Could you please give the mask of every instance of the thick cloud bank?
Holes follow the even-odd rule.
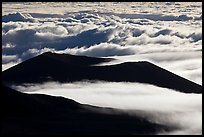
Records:
[[[63,96],[67,98],[73,99],[81,103],[94,105],[99,106],[117,108],[122,109],[131,115],[140,115],[146,117],[151,121],[171,126],[178,128],[178,130],[165,133],[162,132],[158,134],[202,134],[202,94],[187,94],[175,91],[170,89],[162,88],[148,84],[115,82],[81,82],[62,84],[54,82],[50,82],[39,85],[35,85],[31,84],[18,86],[12,86],[20,91],[32,94],[35,93],[47,94],[57,96]]]
[[[84,55],[98,57],[118,57],[129,56],[131,60],[135,60],[134,56],[141,60],[148,60],[161,66],[165,66],[172,71],[177,74],[202,85],[202,80],[201,76],[202,72],[202,54],[202,3],[138,3],[134,2],[132,3],[102,3],[9,3],[3,3],[2,26],[2,66],[4,70],[23,61],[48,51],[60,53],[66,53],[78,55]],[[36,4],[39,6],[36,10]],[[46,7],[46,11],[42,9]]]

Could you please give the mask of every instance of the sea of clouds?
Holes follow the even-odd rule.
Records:
[[[2,71],[3,71],[19,63],[48,51],[59,53],[66,53],[76,55],[83,55],[95,57],[110,57],[118,59],[107,63],[96,65],[110,65],[124,62],[143,61],[149,61],[176,74],[202,85],[202,3],[197,2],[181,3],[170,2],[150,3],[134,2],[128,3],[109,2],[105,3],[101,2],[87,3],[75,2],[65,3],[12,3],[2,2]],[[81,82],[60,84],[56,82],[52,83],[20,85],[12,87],[26,93],[40,93],[58,96],[62,96],[73,99],[81,103],[89,104],[98,106],[118,108],[123,109],[132,114],[134,110],[140,110],[144,112],[142,115],[147,117],[155,122],[176,126],[179,130],[166,133],[158,133],[161,134],[202,134],[202,94],[187,94],[168,89],[146,84],[132,83],[125,83],[103,82]]]
[[[165,68],[181,76],[200,84],[202,84],[202,24],[202,3],[135,3],[99,3],[94,3],[3,3],[2,8],[2,71],[23,61],[48,51],[60,53],[67,53],[77,55],[84,55],[98,57],[114,57],[119,58],[124,56],[128,56],[128,60],[136,61],[141,60],[147,60]],[[35,6],[38,5],[38,11]],[[42,9],[46,7],[46,11]]]

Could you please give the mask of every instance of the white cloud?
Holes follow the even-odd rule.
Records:
[[[107,62],[100,64],[96,64],[100,66],[106,65],[110,65],[117,64],[125,62],[147,61],[151,62],[178,75],[188,79],[202,85],[202,51],[192,50],[193,51],[187,49],[179,48],[170,48],[166,49],[166,47],[159,47],[151,45],[151,46],[140,47],[134,48],[130,48],[136,53],[135,55],[117,56],[109,56],[117,59],[119,60],[115,60],[108,62]]]
[[[88,104],[105,107],[117,108],[122,109],[131,115],[137,115],[145,117],[154,122],[155,122],[179,128],[175,131],[170,131],[166,133],[162,132],[158,134],[202,134],[202,94],[188,94],[175,91],[170,89],[162,88],[155,86],[147,84],[134,83],[114,82],[105,82],[101,81],[95,82],[85,82],[68,83],[62,84],[55,82],[46,83],[42,84],[28,84],[25,86],[15,86],[13,87],[19,90],[31,94],[35,93],[46,94],[57,96],[61,96],[72,99],[84,104]]]
[[[20,63],[21,62],[10,62],[6,64],[2,64],[2,71],[3,71],[12,67]]]
[[[146,60],[159,65],[189,79],[201,84],[203,78],[197,74],[203,74],[200,68],[198,71],[183,71],[188,69],[185,63],[182,67],[182,62],[179,62],[182,69],[178,70],[174,64],[178,63],[178,61],[192,60],[196,58],[200,62],[202,57],[201,53],[202,49],[202,31],[196,27],[193,31],[194,26],[190,27],[189,26],[185,29],[180,29],[186,25],[184,24],[176,25],[176,23],[168,23],[151,25],[132,25],[125,19],[121,19],[115,16],[108,17],[103,15],[97,14],[97,15],[89,13],[78,13],[72,15],[72,18],[80,20],[86,18],[90,19],[90,23],[82,23],[64,22],[64,20],[57,20],[50,18],[50,21],[46,21],[43,23],[19,22],[10,22],[2,24],[2,44],[3,50],[2,52],[4,56],[14,56],[19,57],[14,60],[9,60],[13,62],[20,60],[25,60],[45,52],[47,51],[51,51],[59,53],[68,53],[78,55],[83,55],[101,57],[111,56],[113,57],[131,55],[135,54],[138,58],[135,60],[130,56],[129,61],[132,61]],[[167,64],[171,61],[171,66]],[[201,63],[199,63],[200,67],[201,68]],[[121,20],[118,22],[115,20]],[[8,59],[7,63],[9,63]]]
[[[18,21],[23,22],[35,22],[35,21],[31,15],[26,13],[24,13],[16,12],[16,13],[5,15],[2,17],[2,22],[8,22],[13,21],[14,22]]]
[[[129,47],[122,47],[119,45],[115,44],[101,43],[102,44],[95,45],[88,48],[83,47],[79,48],[73,48],[69,49],[69,48],[65,50],[60,52],[60,51],[57,53],[65,53],[77,55],[83,55],[95,57],[99,57],[114,56],[119,56],[135,54],[135,52],[133,48]]]
[[[113,3],[79,3],[2,3],[2,71],[25,60],[43,53],[49,51],[60,53],[66,53],[99,57],[111,57],[120,59],[106,64],[114,64],[124,62],[146,60],[173,72],[197,83],[202,84],[202,3],[139,3],[135,2]],[[135,83],[84,83],[71,83],[67,84],[51,83],[47,83],[43,85],[37,85],[25,88],[20,87],[21,90],[33,90],[37,92],[55,95],[60,95],[75,99],[80,102],[103,106],[116,107],[130,109],[142,109],[148,117],[163,123],[178,125],[182,129],[162,134],[202,134],[202,126],[201,122],[202,116],[202,100],[201,95],[195,94],[186,94],[154,86]],[[149,111],[152,109],[156,111]]]
[[[167,4],[164,2],[160,3],[156,2],[150,2],[152,3],[146,2],[142,3],[138,2],[123,2],[125,3],[115,2],[108,3],[100,2],[79,2],[75,3],[69,2],[65,3],[63,2],[51,3],[47,3],[25,2],[27,3],[22,2],[18,3],[18,2],[14,3],[8,2],[6,5],[5,1],[2,5],[2,9],[3,15],[8,14],[8,13],[17,11],[22,12],[26,10],[26,11],[30,13],[51,14],[55,14],[72,13],[82,11],[90,11],[103,12],[105,11],[111,13],[111,12],[118,13],[128,13],[135,14],[133,13],[147,14],[149,13],[156,14],[173,15],[176,17],[180,15],[184,15],[188,13],[188,17],[200,17],[199,13],[202,13],[202,4],[203,3],[199,2],[194,3],[190,2],[183,3],[179,2],[171,3],[171,5]],[[38,7],[38,10],[36,10],[36,7]]]
[[[2,64],[6,64],[10,62],[12,62],[18,60],[18,56],[14,55],[2,55]]]

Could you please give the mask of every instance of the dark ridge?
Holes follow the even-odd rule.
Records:
[[[109,108],[103,108],[80,104],[72,100],[61,97],[56,97],[47,95],[35,94],[27,94],[16,91],[5,86],[2,86],[1,94],[2,112],[1,110],[2,115],[1,126],[1,135],[5,136],[6,135],[60,135],[111,135],[111,134],[115,135],[148,134],[157,134],[157,132],[174,130],[174,128],[150,122],[146,119],[138,116],[131,116],[126,113],[116,110]],[[103,113],[107,111],[108,113]]]
[[[88,66],[97,64],[105,62],[108,62],[113,60],[115,59],[109,58],[98,58],[83,56],[78,56],[67,54],[58,54],[50,52],[45,52],[47,53],[42,54],[42,56],[45,56],[51,59],[53,59],[57,61],[61,61],[59,62],[75,65],[84,66]]]
[[[63,54],[45,53],[38,56],[23,62],[7,70],[3,71],[2,77],[5,84],[10,84],[12,83],[16,84],[29,83],[39,83],[47,81],[71,82],[83,80],[101,80],[105,81],[126,82],[134,82],[147,83],[166,88],[174,89],[182,92],[189,93],[202,93],[202,86],[195,83],[179,76],[151,63],[145,61],[141,62],[128,62],[115,65],[103,66],[91,66],[94,64],[101,63],[107,61],[114,60],[112,59],[101,58],[97,58],[82,56],[78,56]]]

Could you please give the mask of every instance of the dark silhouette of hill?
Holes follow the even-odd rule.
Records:
[[[2,77],[4,83],[8,84],[9,83],[18,83],[16,84],[25,83],[39,83],[52,80],[62,82],[70,82],[84,80],[99,80],[121,82],[123,81],[128,82],[136,82],[147,83],[155,85],[162,87],[173,89],[183,92],[188,93],[202,93],[202,86],[195,83],[179,76],[151,63],[145,61],[141,62],[128,62],[115,65],[103,66],[94,66],[92,65],[108,61],[113,60],[113,59],[96,58],[83,56],[77,56],[65,54],[57,54],[48,52],[23,62],[7,70],[3,71]]]
[[[93,134],[97,135],[114,134],[118,135],[127,134],[155,134],[161,131],[168,131],[173,130],[173,128],[153,123],[144,118],[136,116],[131,116],[126,113],[116,110],[109,108],[102,108],[88,105],[84,105],[76,102],[72,100],[61,97],[56,97],[47,95],[37,94],[27,94],[16,91],[3,85],[1,92],[1,105],[2,103],[1,112],[1,135],[59,135],[82,134]]]

